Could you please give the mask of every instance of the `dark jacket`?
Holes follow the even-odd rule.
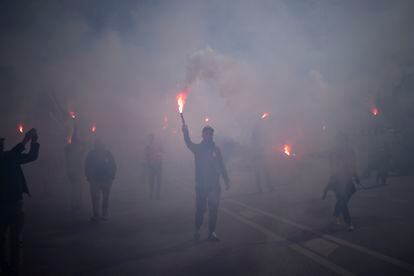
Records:
[[[37,143],[32,143],[30,147],[30,151],[27,153],[23,153],[25,148],[23,144],[19,142],[15,147],[8,151],[0,153],[0,204],[5,204],[12,203],[23,199],[23,193],[30,195],[29,190],[21,166],[23,164],[29,163],[36,160],[38,157],[40,145]]]
[[[184,131],[184,139],[185,143],[189,150],[193,152],[195,160],[195,177],[196,185],[207,185],[205,186],[219,185],[219,177],[222,176],[226,183],[229,181],[226,169],[225,167],[220,149],[216,146],[214,142],[208,143],[203,141],[198,144],[193,143],[190,138],[188,131]]]
[[[105,182],[112,182],[115,177],[116,171],[116,165],[113,156],[110,151],[106,150],[91,150],[88,154],[86,158],[85,165],[85,175],[88,181]]]

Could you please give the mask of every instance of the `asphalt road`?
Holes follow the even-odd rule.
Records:
[[[191,179],[171,179],[165,183],[161,201],[148,200],[145,184],[118,185],[113,189],[110,221],[92,224],[88,219],[89,211],[86,201],[85,211],[74,219],[69,219],[64,210],[64,202],[52,208],[46,204],[27,203],[28,218],[24,246],[24,270],[27,275],[337,275],[414,275],[414,204],[412,199],[414,192],[413,178],[392,177],[385,187],[372,187],[365,183],[368,189],[359,190],[351,201],[351,211],[356,229],[352,232],[346,231],[344,227],[332,224],[332,211],[335,200],[333,194],[329,194],[326,200],[320,200],[322,184],[306,183],[306,179],[300,179],[287,185],[277,185],[274,191],[260,194],[247,178],[242,175],[237,178],[233,177],[231,190],[222,194],[217,232],[222,241],[215,243],[206,241],[207,227],[203,228],[202,240],[198,245],[192,242],[194,206],[194,193]],[[303,185],[312,185],[305,190]]]

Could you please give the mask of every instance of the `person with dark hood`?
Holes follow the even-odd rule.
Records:
[[[162,165],[163,149],[161,144],[157,141],[156,141],[155,137],[152,133],[149,137],[149,142],[145,149],[145,160],[149,185],[150,192],[149,194],[151,200],[154,195],[154,189],[155,191],[155,197],[158,201],[160,199],[160,195],[162,176]]]
[[[0,271],[7,275],[19,275],[21,263],[21,255],[22,235],[24,223],[23,200],[23,194],[30,195],[28,187],[22,170],[21,165],[35,161],[38,157],[39,151],[38,135],[36,129],[32,129],[25,134],[24,139],[9,151],[4,151],[4,139],[0,139]],[[25,145],[31,141],[30,150],[28,153],[24,153]],[[6,250],[9,255],[9,262],[6,258]],[[8,242],[6,242],[6,236],[8,236]],[[5,248],[8,243],[8,250]]]
[[[359,179],[356,167],[356,160],[355,153],[346,134],[342,133],[337,133],[334,147],[329,151],[328,157],[330,165],[330,177],[328,186],[324,191],[330,190],[334,191],[336,196],[336,202],[333,215],[334,215],[337,224],[340,224],[340,217],[341,215],[347,225],[347,229],[351,232],[354,228],[348,207],[348,203],[353,195],[356,191],[355,183],[359,184]]]
[[[116,173],[116,164],[112,154],[104,145],[101,140],[97,139],[95,142],[94,149],[90,151],[87,155],[85,163],[85,175],[90,185],[90,189],[93,214],[91,218],[92,221],[106,220],[108,219],[109,197],[113,180],[114,180]],[[102,206],[100,209],[101,194],[102,196]]]
[[[70,207],[72,215],[76,215],[80,211],[82,203],[83,177],[84,148],[77,134],[77,128],[75,127],[72,135],[69,141],[65,147],[65,153],[66,169],[67,175],[69,182],[71,191],[70,198]]]
[[[220,176],[224,179],[226,190],[230,189],[229,180],[220,149],[215,144],[213,140],[214,130],[211,126],[205,126],[202,130],[202,141],[197,144],[193,143],[190,138],[188,126],[184,124],[182,128],[185,143],[188,149],[194,154],[195,162],[195,183],[196,201],[195,224],[194,234],[193,237],[196,242],[200,240],[200,229],[203,223],[204,214],[208,205],[209,212],[209,230],[208,241],[220,241],[215,231],[217,221],[219,204],[221,191]]]

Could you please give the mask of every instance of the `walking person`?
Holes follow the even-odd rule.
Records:
[[[356,191],[355,183],[359,185],[359,178],[356,169],[356,160],[355,153],[346,134],[342,133],[337,133],[335,144],[329,153],[330,169],[329,189],[334,190],[336,197],[336,202],[333,215],[336,219],[336,223],[340,225],[340,217],[342,216],[346,224],[349,231],[352,231],[354,228],[348,206],[348,204],[352,196]]]
[[[97,139],[95,142],[94,149],[89,152],[86,158],[85,165],[85,174],[90,186],[93,216],[92,214],[91,221],[107,220],[108,218],[109,198],[112,184],[116,174],[116,164],[112,154],[104,145],[101,140]],[[102,204],[100,207],[101,199],[102,197]]]
[[[200,229],[203,223],[204,214],[208,205],[209,215],[209,228],[208,241],[220,241],[215,231],[217,221],[221,190],[220,180],[220,176],[224,179],[226,190],[230,189],[229,180],[220,149],[216,145],[213,140],[214,130],[211,126],[205,126],[202,130],[202,141],[197,144],[192,142],[190,138],[188,126],[184,124],[182,128],[185,143],[188,149],[194,154],[195,164],[195,183],[196,201],[195,226],[193,238],[196,243],[200,240]]]

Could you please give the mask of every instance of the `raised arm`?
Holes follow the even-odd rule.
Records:
[[[13,148],[12,150],[16,154],[16,158],[19,164],[24,164],[29,163],[34,161],[38,158],[40,145],[37,141],[38,137],[36,129],[32,129],[28,132],[27,132],[22,142]],[[30,151],[27,153],[22,153],[23,149],[24,151],[24,146],[30,139],[31,141]]]
[[[196,144],[195,144],[192,142],[190,137],[189,134],[188,126],[187,125],[183,125],[182,128],[182,130],[184,138],[185,143],[188,149],[194,153],[196,149]]]

